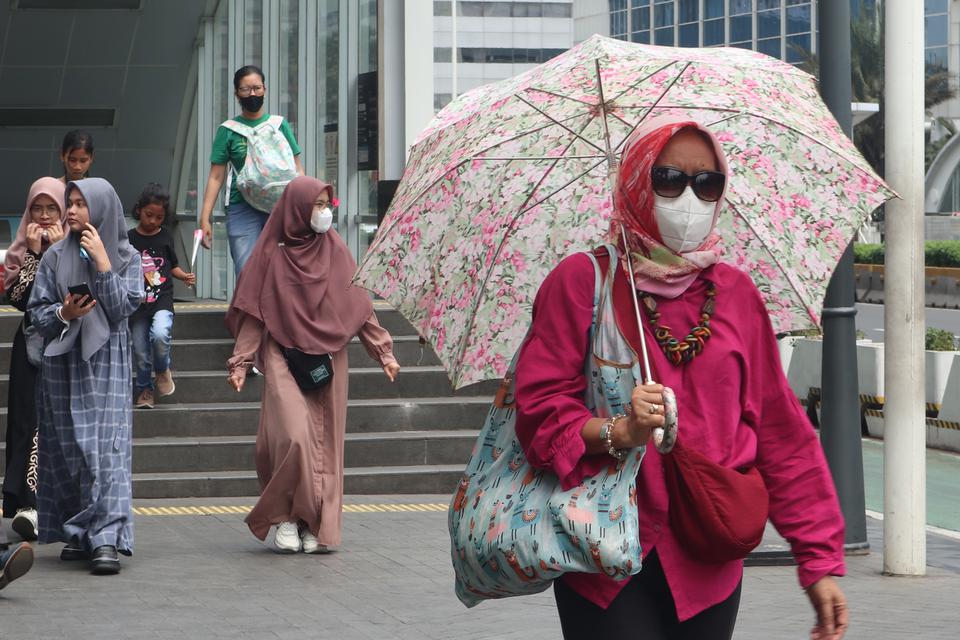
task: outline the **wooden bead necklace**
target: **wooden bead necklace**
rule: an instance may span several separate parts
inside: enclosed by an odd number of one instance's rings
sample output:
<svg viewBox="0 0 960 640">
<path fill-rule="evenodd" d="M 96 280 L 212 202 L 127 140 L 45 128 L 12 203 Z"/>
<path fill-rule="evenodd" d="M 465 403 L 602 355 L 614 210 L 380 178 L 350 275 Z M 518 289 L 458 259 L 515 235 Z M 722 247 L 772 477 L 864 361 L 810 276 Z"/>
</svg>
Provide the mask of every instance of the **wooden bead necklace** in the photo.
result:
<svg viewBox="0 0 960 640">
<path fill-rule="evenodd" d="M 674 337 L 669 327 L 659 324 L 661 315 L 657 310 L 657 302 L 648 293 L 638 292 L 647 315 L 651 323 L 653 335 L 670 362 L 678 366 L 690 361 L 699 354 L 712 334 L 710 327 L 710 321 L 715 309 L 716 286 L 712 282 L 706 281 L 707 285 L 706 298 L 700 312 L 700 322 L 690 330 L 685 339 L 681 341 Z"/>
</svg>

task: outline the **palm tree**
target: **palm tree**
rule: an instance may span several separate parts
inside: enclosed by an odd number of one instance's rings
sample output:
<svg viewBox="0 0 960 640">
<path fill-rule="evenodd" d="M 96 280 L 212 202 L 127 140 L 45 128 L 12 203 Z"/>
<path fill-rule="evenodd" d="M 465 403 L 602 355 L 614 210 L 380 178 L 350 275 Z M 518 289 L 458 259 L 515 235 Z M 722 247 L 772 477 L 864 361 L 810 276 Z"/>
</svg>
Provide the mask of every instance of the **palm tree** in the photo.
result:
<svg viewBox="0 0 960 640">
<path fill-rule="evenodd" d="M 883 63 L 884 45 L 882 12 L 872 13 L 862 8 L 860 14 L 851 22 L 851 72 L 853 100 L 857 102 L 879 103 L 880 109 L 858 125 L 854 131 L 854 142 L 865 158 L 879 175 L 884 175 L 884 140 Z M 941 67 L 928 65 L 926 72 L 925 95 L 925 107 L 929 109 L 956 96 L 956 88 L 951 85 L 947 70 Z M 817 55 L 803 49 L 794 49 L 801 57 L 800 67 L 814 75 L 819 76 L 819 60 Z M 928 138 L 928 164 L 946 141 L 948 136 L 931 145 Z M 940 119 L 943 126 L 949 131 L 953 132 L 953 125 L 944 119 Z"/>
</svg>

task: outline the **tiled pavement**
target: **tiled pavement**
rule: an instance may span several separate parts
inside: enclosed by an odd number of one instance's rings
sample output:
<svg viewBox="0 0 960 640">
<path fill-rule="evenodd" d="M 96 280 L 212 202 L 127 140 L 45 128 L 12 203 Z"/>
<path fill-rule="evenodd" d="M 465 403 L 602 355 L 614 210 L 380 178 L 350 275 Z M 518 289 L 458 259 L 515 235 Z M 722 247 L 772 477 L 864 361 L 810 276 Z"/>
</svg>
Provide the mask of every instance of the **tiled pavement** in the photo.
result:
<svg viewBox="0 0 960 640">
<path fill-rule="evenodd" d="M 206 638 L 455 639 L 511 638 L 532 640 L 560 637 L 551 594 L 484 603 L 468 611 L 453 596 L 444 512 L 351 512 L 344 514 L 344 546 L 328 556 L 276 556 L 248 533 L 240 514 L 186 515 L 141 515 L 136 518 L 137 551 L 117 577 L 91 577 L 83 567 L 58 561 L 59 545 L 41 547 L 33 571 L 0 593 L 0 639 L 92 638 Z M 847 638 L 956 638 L 960 621 L 960 541 L 931 535 L 928 551 L 929 576 L 918 579 L 881 577 L 881 524 L 870 519 L 872 554 L 848 559 L 849 576 L 841 581 L 850 599 L 853 621 Z M 814 617 L 796 582 L 793 567 L 753 567 L 746 569 L 742 608 L 735 637 L 745 639 L 805 638 Z M 355 496 L 348 503 L 444 503 L 446 496 Z M 140 501 L 138 506 L 179 505 L 252 505 L 251 498 L 210 501 Z"/>
</svg>

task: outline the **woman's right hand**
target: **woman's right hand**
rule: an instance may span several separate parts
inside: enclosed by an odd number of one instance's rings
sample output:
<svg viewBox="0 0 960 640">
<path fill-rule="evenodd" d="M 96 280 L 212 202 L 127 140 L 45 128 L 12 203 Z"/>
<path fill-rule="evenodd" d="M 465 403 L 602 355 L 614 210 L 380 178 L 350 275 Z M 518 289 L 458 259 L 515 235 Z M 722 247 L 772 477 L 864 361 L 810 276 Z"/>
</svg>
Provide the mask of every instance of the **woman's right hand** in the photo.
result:
<svg viewBox="0 0 960 640">
<path fill-rule="evenodd" d="M 91 300 L 85 295 L 81 296 L 68 293 L 65 297 L 60 312 L 61 317 L 68 322 L 86 315 L 96 306 L 96 300 Z"/>
<path fill-rule="evenodd" d="M 200 227 L 203 233 L 201 244 L 208 250 L 212 248 L 212 225 L 209 220 L 201 220 Z"/>
<path fill-rule="evenodd" d="M 43 227 L 36 223 L 32 223 L 27 224 L 26 236 L 27 246 L 29 250 L 35 254 L 40 254 L 42 249 Z"/>
<path fill-rule="evenodd" d="M 650 438 L 653 429 L 664 425 L 663 392 L 664 387 L 658 383 L 650 385 L 639 385 L 634 388 L 631 398 L 631 413 L 624 421 L 626 428 L 623 434 L 614 433 L 619 436 L 616 445 L 620 448 L 631 448 L 646 445 Z"/>
<path fill-rule="evenodd" d="M 237 367 L 228 375 L 228 383 L 239 393 L 242 389 L 245 383 L 246 377 L 246 370 L 242 367 Z"/>
</svg>

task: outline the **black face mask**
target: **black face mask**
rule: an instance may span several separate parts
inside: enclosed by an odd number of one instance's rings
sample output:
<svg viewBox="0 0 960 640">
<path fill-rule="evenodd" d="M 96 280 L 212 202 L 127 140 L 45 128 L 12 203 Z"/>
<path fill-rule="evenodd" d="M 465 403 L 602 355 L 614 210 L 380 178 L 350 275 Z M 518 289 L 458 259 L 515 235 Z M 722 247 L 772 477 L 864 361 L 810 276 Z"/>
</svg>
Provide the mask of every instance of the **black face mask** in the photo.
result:
<svg viewBox="0 0 960 640">
<path fill-rule="evenodd" d="M 263 107 L 264 96 L 251 95 L 246 97 L 239 97 L 239 101 L 244 111 L 251 113 L 256 113 Z"/>
</svg>

